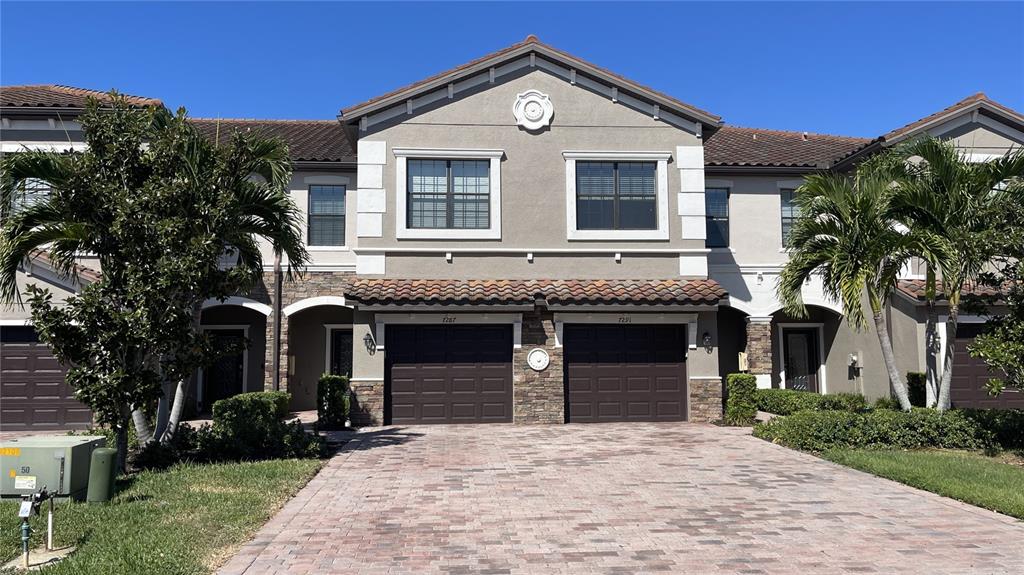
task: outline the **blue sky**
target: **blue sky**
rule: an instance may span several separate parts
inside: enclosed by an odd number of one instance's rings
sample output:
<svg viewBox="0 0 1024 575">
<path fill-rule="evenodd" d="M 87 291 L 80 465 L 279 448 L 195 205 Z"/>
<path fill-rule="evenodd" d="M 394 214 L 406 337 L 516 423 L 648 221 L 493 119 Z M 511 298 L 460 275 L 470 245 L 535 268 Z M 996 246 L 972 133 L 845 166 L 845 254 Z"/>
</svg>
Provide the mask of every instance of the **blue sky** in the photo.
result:
<svg viewBox="0 0 1024 575">
<path fill-rule="evenodd" d="M 342 108 L 520 41 L 530 32 L 560 49 L 717 114 L 731 125 L 874 136 L 930 113 L 977 91 L 1024 111 L 1024 3 L 624 3 L 467 3 L 447 4 L 240 3 L 23 3 L 0 1 L 0 80 L 1 84 L 57 83 L 157 97 L 172 107 L 185 105 L 194 117 L 331 118 Z"/>
</svg>

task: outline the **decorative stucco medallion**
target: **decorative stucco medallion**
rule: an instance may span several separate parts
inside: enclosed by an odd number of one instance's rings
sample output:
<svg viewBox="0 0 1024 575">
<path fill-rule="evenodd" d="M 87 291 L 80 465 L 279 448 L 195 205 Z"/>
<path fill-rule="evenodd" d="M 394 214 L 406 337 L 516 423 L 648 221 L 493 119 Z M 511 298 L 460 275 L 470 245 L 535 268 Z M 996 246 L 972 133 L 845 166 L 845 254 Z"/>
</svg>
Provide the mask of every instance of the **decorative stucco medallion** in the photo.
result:
<svg viewBox="0 0 1024 575">
<path fill-rule="evenodd" d="M 527 362 L 530 368 L 536 371 L 541 371 L 547 368 L 550 362 L 549 354 L 543 348 L 533 348 L 527 355 Z"/>
<path fill-rule="evenodd" d="M 530 131 L 534 131 L 550 125 L 553 114 L 553 106 L 548 96 L 536 90 L 529 90 L 518 95 L 513 108 L 514 116 L 518 125 Z"/>
</svg>

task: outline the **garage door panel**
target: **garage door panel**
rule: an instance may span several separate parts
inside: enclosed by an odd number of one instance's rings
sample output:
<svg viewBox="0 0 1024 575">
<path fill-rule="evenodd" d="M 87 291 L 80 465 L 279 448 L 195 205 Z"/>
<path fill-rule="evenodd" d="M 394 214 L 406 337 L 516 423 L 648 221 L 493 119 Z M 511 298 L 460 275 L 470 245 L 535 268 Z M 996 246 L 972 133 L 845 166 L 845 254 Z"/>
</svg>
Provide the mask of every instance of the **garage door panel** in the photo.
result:
<svg viewBox="0 0 1024 575">
<path fill-rule="evenodd" d="M 0 421 L 0 431 L 53 430 L 88 427 L 92 421 L 91 413 L 86 406 L 75 399 L 74 392 L 65 382 L 66 370 L 53 355 L 49 347 L 39 341 L 31 326 L 0 326 Z"/>
<path fill-rule="evenodd" d="M 680 421 L 686 419 L 686 385 L 685 364 L 686 350 L 685 327 L 678 325 L 570 325 L 565 326 L 565 344 L 564 348 L 568 418 L 570 422 L 629 421 Z"/>
<path fill-rule="evenodd" d="M 993 375 L 983 360 L 972 357 L 966 348 L 982 330 L 982 324 L 963 324 L 958 327 L 953 362 L 953 373 L 950 386 L 950 397 L 953 407 L 985 409 L 1024 409 L 1024 394 L 1012 391 L 1006 391 L 995 397 L 989 395 L 985 388 L 986 383 Z"/>
<path fill-rule="evenodd" d="M 387 412 L 391 423 L 401 424 L 424 423 L 472 423 L 511 420 L 512 382 L 512 329 L 510 325 L 462 326 L 440 325 L 390 325 L 386 332 L 386 388 Z M 399 375 L 411 383 L 411 387 L 400 380 Z"/>
</svg>

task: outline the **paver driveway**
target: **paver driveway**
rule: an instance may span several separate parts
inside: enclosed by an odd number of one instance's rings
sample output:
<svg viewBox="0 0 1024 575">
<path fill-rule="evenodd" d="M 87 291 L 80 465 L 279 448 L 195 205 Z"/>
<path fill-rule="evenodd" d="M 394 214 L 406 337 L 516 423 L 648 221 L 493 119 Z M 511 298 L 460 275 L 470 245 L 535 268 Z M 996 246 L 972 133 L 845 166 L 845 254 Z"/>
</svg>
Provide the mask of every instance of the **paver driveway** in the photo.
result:
<svg viewBox="0 0 1024 575">
<path fill-rule="evenodd" d="M 351 443 L 224 568 L 222 573 L 528 573 L 532 574 L 681 572 L 692 573 L 1024 573 L 1024 523 L 829 463 L 755 439 L 742 430 L 685 424 L 601 424 L 534 427 L 503 425 L 411 427 L 376 430 Z"/>
</svg>

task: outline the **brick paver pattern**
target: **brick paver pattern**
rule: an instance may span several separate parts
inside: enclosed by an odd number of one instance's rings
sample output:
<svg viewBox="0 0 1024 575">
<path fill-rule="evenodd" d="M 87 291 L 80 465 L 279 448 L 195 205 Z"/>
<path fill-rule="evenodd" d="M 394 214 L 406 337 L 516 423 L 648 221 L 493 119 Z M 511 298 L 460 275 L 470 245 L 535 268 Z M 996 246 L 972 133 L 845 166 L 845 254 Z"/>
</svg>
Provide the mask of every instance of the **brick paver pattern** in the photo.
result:
<svg viewBox="0 0 1024 575">
<path fill-rule="evenodd" d="M 705 425 L 625 423 L 615 424 L 548 426 L 485 425 L 384 428 L 360 434 L 223 568 L 221 573 L 469 574 L 692 573 L 1024 573 L 1024 522 L 852 470 L 753 438 L 744 430 Z"/>
</svg>

